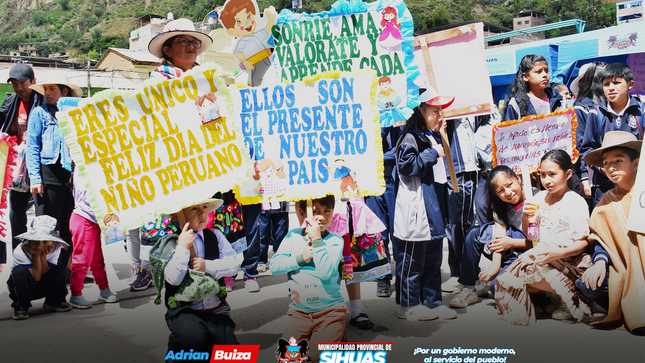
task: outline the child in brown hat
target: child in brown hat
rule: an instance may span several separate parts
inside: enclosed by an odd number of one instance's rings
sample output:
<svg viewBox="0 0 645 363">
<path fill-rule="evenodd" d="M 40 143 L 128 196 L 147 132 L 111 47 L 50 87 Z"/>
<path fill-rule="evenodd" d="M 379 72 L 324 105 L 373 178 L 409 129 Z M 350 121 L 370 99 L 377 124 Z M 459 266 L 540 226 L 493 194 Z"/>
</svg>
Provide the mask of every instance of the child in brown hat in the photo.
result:
<svg viewBox="0 0 645 363">
<path fill-rule="evenodd" d="M 645 299 L 645 292 L 642 288 L 645 284 L 645 264 L 642 258 L 645 247 L 645 235 L 627 231 L 627 224 L 636 178 L 642 141 L 638 141 L 633 134 L 622 131 L 613 131 L 605 134 L 602 147 L 587 154 L 584 159 L 587 164 L 600 167 L 610 180 L 618 186 L 607 192 L 595 208 L 589 222 L 591 233 L 590 238 L 594 244 L 593 265 L 575 283 L 582 293 L 608 311 L 606 319 L 593 324 L 601 328 L 617 328 L 623 325 L 633 334 L 645 335 L 645 313 L 642 308 L 642 303 Z"/>
</svg>

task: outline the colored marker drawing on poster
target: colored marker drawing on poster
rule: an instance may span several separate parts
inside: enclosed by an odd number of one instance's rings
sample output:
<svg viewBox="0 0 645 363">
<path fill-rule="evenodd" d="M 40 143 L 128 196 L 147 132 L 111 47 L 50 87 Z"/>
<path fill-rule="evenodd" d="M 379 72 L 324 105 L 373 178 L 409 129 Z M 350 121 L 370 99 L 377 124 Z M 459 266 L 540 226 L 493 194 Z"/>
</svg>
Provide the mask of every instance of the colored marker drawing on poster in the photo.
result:
<svg viewBox="0 0 645 363">
<path fill-rule="evenodd" d="M 232 53 L 240 62 L 240 69 L 248 72 L 250 83 L 255 86 L 262 84 L 265 75 L 271 65 L 272 49 L 275 45 L 271 30 L 276 21 L 276 9 L 272 6 L 264 10 L 264 17 L 261 17 L 258 5 L 254 0 L 227 0 L 219 12 L 219 20 L 229 35 L 235 37 L 232 46 Z"/>
<path fill-rule="evenodd" d="M 376 72 L 370 70 L 360 70 L 356 72 L 326 72 L 306 81 L 259 88 L 242 88 L 230 87 L 236 114 L 240 114 L 242 134 L 250 155 L 256 162 L 254 175 L 236 189 L 236 198 L 243 204 L 263 203 L 268 207 L 280 201 L 293 201 L 321 197 L 331 193 L 338 197 L 358 195 L 365 196 L 382 194 L 384 190 L 383 167 L 383 157 L 377 111 L 373 102 L 376 96 L 377 82 Z"/>
<path fill-rule="evenodd" d="M 573 164 L 577 161 L 579 154 L 575 142 L 575 131 L 577 127 L 577 120 L 572 108 L 565 110 L 559 110 L 551 114 L 539 116 L 528 116 L 520 120 L 508 121 L 496 124 L 493 128 L 493 140 L 492 144 L 493 156 L 493 166 L 505 165 L 510 167 L 518 173 L 523 165 L 527 165 L 533 173 L 538 169 L 541 157 L 548 151 L 554 149 L 562 149 L 571 155 Z"/>
<path fill-rule="evenodd" d="M 61 111 L 57 115 L 81 180 L 85 184 L 94 214 L 105 232 L 104 216 L 111 213 L 117 215 L 124 230 L 137 228 L 163 214 L 169 214 L 210 197 L 217 192 L 230 190 L 237 184 L 248 179 L 253 167 L 245 149 L 228 90 L 219 76 L 218 66 L 212 64 L 197 67 L 172 80 L 149 79 L 133 91 L 106 90 L 88 99 L 63 98 L 59 103 Z M 205 112 L 200 115 L 196 106 L 201 97 L 212 102 L 211 108 L 217 108 L 219 117 L 203 117 Z"/>
<path fill-rule="evenodd" d="M 378 93 L 376 99 L 376 104 L 380 113 L 380 122 L 383 127 L 391 126 L 398 121 L 404 121 L 411 116 L 413 108 L 418 105 L 418 87 L 413 83 L 418 75 L 417 66 L 413 66 L 413 23 L 411 15 L 403 1 L 377 1 L 369 4 L 358 1 L 346 1 L 342 0 L 333 4 L 331 11 L 314 14 L 297 14 L 285 9 L 280 12 L 277 25 L 273 27 L 272 31 L 275 42 L 275 52 L 273 58 L 273 68 L 279 79 L 294 82 L 327 71 L 354 71 L 371 68 L 377 72 L 378 80 Z"/>
</svg>

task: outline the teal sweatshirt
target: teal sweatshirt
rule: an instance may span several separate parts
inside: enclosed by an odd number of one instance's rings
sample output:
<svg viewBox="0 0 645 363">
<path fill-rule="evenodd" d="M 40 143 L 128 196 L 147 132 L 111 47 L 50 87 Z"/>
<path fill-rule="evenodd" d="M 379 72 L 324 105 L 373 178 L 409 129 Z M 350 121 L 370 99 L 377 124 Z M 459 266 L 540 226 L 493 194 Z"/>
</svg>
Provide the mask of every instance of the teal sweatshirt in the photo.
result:
<svg viewBox="0 0 645 363">
<path fill-rule="evenodd" d="M 302 255 L 307 242 L 302 228 L 290 230 L 283 240 L 277 252 L 271 260 L 270 267 L 271 272 L 275 275 L 287 273 L 290 287 L 292 302 L 288 307 L 295 310 L 308 313 L 324 310 L 340 304 L 344 306 L 344 301 L 340 291 L 339 265 L 342 259 L 343 239 L 336 235 L 329 233 L 325 238 L 312 241 L 313 253 L 313 258 L 309 263 L 305 263 Z"/>
</svg>

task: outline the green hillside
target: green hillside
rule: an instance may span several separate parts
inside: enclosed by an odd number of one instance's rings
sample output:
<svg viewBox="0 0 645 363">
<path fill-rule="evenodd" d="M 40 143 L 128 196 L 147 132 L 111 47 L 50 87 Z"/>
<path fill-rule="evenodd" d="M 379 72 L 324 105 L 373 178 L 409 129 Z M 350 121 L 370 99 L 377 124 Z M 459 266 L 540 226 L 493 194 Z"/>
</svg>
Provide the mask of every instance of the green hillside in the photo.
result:
<svg viewBox="0 0 645 363">
<path fill-rule="evenodd" d="M 224 0 L 0 0 L 0 54 L 8 54 L 12 50 L 17 50 L 20 42 L 36 42 L 39 54 L 45 56 L 50 53 L 63 52 L 65 48 L 77 47 L 96 60 L 107 47 L 127 47 L 129 33 L 133 28 L 132 22 L 142 16 L 152 13 L 164 15 L 171 11 L 176 18 L 187 17 L 199 22 L 215 6 L 223 4 Z M 421 30 L 460 21 L 479 20 L 501 26 L 512 28 L 513 15 L 526 9 L 546 12 L 549 22 L 578 18 L 587 21 L 587 31 L 615 25 L 616 7 L 614 3 L 604 4 L 599 0 L 478 0 L 455 1 L 451 0 L 429 0 L 425 1 L 406 1 L 415 21 L 415 30 Z M 331 9 L 332 0 L 305 1 L 302 11 L 311 13 Z M 278 10 L 291 5 L 291 0 L 257 0 L 261 8 L 272 5 Z M 574 28 L 549 31 L 550 37 L 573 33 Z"/>
</svg>

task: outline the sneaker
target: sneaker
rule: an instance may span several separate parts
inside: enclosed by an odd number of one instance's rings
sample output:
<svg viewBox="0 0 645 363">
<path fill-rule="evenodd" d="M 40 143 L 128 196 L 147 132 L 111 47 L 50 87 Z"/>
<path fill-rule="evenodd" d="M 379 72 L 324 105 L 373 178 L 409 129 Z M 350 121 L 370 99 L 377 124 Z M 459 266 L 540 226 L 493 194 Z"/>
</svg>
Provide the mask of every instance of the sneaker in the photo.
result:
<svg viewBox="0 0 645 363">
<path fill-rule="evenodd" d="M 401 319 L 408 319 L 413 312 L 413 308 L 412 310 L 410 306 L 403 306 L 399 305 L 398 308 L 398 312 L 397 317 Z"/>
<path fill-rule="evenodd" d="M 268 269 L 266 264 L 264 263 L 259 263 L 257 266 L 257 272 L 259 273 L 263 273 L 267 271 Z"/>
<path fill-rule="evenodd" d="M 451 293 L 455 293 L 460 291 L 462 287 L 462 286 L 458 281 L 458 277 L 451 277 L 450 279 L 441 285 L 441 288 L 443 292 Z"/>
<path fill-rule="evenodd" d="M 91 274 L 88 274 L 84 279 L 84 284 L 94 283 L 95 279 L 94 278 Z"/>
<path fill-rule="evenodd" d="M 377 297 L 388 298 L 392 295 L 392 290 L 390 280 L 382 279 L 384 280 L 378 280 L 377 283 L 377 288 L 376 295 Z"/>
<path fill-rule="evenodd" d="M 455 308 L 464 308 L 469 305 L 477 303 L 479 300 L 477 295 L 475 291 L 465 287 L 450 301 L 449 306 Z"/>
<path fill-rule="evenodd" d="M 135 265 L 137 266 L 133 266 L 129 277 L 129 285 L 131 285 L 136 281 L 140 267 L 139 265 Z"/>
<path fill-rule="evenodd" d="M 16 307 L 14 310 L 12 317 L 13 320 L 24 320 L 29 318 L 28 311 L 29 308 L 25 308 Z"/>
<path fill-rule="evenodd" d="M 88 301 L 81 295 L 77 296 L 72 296 L 69 301 L 69 306 L 70 304 L 73 308 L 80 309 L 88 309 L 92 307 L 92 304 Z"/>
<path fill-rule="evenodd" d="M 555 320 L 568 320 L 573 319 L 573 316 L 570 311 L 562 301 L 561 303 L 557 308 L 556 310 L 551 313 L 551 318 Z"/>
<path fill-rule="evenodd" d="M 149 287 L 153 285 L 152 276 L 150 271 L 140 268 L 135 281 L 131 284 L 130 291 L 140 291 L 148 289 Z"/>
<path fill-rule="evenodd" d="M 432 309 L 431 310 L 436 313 L 438 318 L 441 319 L 453 319 L 457 318 L 457 312 L 443 305 L 439 306 L 439 307 Z"/>
<path fill-rule="evenodd" d="M 43 303 L 43 308 L 46 310 L 58 312 L 64 312 L 72 310 L 72 306 L 68 303 L 66 301 L 62 301 L 62 302 L 55 304 L 51 304 L 47 302 Z"/>
<path fill-rule="evenodd" d="M 119 301 L 119 300 L 116 295 L 109 290 L 109 288 L 107 288 L 100 291 L 100 294 L 98 299 L 107 303 L 115 303 Z"/>
<path fill-rule="evenodd" d="M 487 283 L 484 283 L 478 280 L 475 284 L 475 292 L 478 297 L 488 297 L 489 287 Z"/>
<path fill-rule="evenodd" d="M 226 291 L 229 292 L 233 291 L 233 287 L 235 279 L 235 277 L 226 277 L 224 278 L 226 289 Z"/>
<path fill-rule="evenodd" d="M 245 287 L 248 292 L 258 292 L 260 291 L 260 287 L 258 283 L 256 278 L 250 278 L 245 280 Z"/>
<path fill-rule="evenodd" d="M 423 305 L 419 305 L 414 308 L 414 310 L 408 319 L 410 320 L 427 321 L 434 320 L 438 318 L 437 309 L 431 309 Z"/>
</svg>

